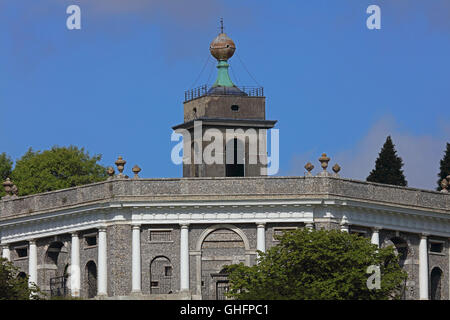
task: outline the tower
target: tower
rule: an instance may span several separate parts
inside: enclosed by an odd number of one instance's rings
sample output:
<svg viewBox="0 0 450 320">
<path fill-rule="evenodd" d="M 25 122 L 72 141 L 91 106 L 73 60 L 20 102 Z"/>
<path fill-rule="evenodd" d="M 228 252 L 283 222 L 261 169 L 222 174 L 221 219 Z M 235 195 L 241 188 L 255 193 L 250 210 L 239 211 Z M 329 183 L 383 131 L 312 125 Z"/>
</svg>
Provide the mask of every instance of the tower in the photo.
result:
<svg viewBox="0 0 450 320">
<path fill-rule="evenodd" d="M 275 125 L 276 121 L 266 120 L 265 113 L 265 97 L 262 87 L 238 87 L 231 81 L 228 71 L 229 66 L 228 61 L 233 55 L 236 49 L 235 43 L 223 31 L 223 25 L 221 32 L 210 44 L 210 53 L 217 61 L 217 79 L 211 87 L 205 85 L 185 92 L 184 111 L 184 122 L 172 128 L 183 135 L 183 177 L 214 177 L 237 176 L 258 176 L 266 174 L 267 157 L 266 132 Z"/>
</svg>

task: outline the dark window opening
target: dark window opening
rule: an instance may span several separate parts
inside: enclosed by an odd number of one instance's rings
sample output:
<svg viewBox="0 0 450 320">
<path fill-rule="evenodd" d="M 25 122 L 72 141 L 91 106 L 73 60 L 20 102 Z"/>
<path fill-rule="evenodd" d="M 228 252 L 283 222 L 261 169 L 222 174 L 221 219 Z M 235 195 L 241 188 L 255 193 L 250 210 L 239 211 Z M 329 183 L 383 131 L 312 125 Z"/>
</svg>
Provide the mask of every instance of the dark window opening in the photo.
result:
<svg viewBox="0 0 450 320">
<path fill-rule="evenodd" d="M 231 110 L 236 112 L 239 111 L 239 106 L 237 105 L 232 105 L 231 108 Z"/>
<path fill-rule="evenodd" d="M 238 144 L 238 139 L 233 140 L 228 142 L 227 147 L 228 151 L 227 152 L 233 152 L 232 158 L 233 162 L 232 163 L 228 163 L 231 159 L 229 154 L 227 154 L 226 161 L 227 162 L 226 167 L 226 177 L 244 177 L 244 146 L 240 140 Z M 233 145 L 232 151 L 231 150 L 231 142 Z"/>
<path fill-rule="evenodd" d="M 172 267 L 170 266 L 166 266 L 164 270 L 165 276 L 170 277 L 172 276 Z"/>
<path fill-rule="evenodd" d="M 155 288 L 159 286 L 159 282 L 157 281 L 151 281 L 151 287 Z"/>
<path fill-rule="evenodd" d="M 430 245 L 430 252 L 437 253 L 442 253 L 443 249 L 443 243 L 435 243 L 431 242 Z"/>
<path fill-rule="evenodd" d="M 86 245 L 89 246 L 93 246 L 97 245 L 97 240 L 96 236 L 86 236 L 85 239 Z"/>
<path fill-rule="evenodd" d="M 21 258 L 26 257 L 28 256 L 28 252 L 27 248 L 16 248 L 16 252 L 18 257 Z"/>
</svg>

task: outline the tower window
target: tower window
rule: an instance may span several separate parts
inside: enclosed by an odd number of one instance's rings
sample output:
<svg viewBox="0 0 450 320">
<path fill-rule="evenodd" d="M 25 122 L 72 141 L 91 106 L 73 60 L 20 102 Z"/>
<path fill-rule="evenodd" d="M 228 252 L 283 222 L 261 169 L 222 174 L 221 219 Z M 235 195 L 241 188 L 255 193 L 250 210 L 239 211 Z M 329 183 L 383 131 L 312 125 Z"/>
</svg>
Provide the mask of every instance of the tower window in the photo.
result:
<svg viewBox="0 0 450 320">
<path fill-rule="evenodd" d="M 236 112 L 239 111 L 239 106 L 237 105 L 232 105 L 231 108 L 231 110 Z"/>
<path fill-rule="evenodd" d="M 245 150 L 244 145 L 241 140 L 235 138 L 235 139 L 229 141 L 226 146 L 226 177 L 241 177 L 245 176 L 244 167 L 245 153 L 244 155 Z"/>
</svg>

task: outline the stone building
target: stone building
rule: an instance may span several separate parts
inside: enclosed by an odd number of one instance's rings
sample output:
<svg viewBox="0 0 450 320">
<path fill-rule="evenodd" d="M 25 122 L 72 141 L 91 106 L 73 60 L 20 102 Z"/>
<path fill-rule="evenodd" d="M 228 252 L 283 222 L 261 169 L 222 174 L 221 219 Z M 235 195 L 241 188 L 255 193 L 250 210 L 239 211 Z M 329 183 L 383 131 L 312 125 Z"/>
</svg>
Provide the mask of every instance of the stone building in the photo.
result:
<svg viewBox="0 0 450 320">
<path fill-rule="evenodd" d="M 224 150 L 218 157 L 226 158 L 229 151 L 234 160 L 241 158 L 242 162 L 214 164 L 203 162 L 187 161 L 183 166 L 183 178 L 145 179 L 138 176 L 140 168 L 134 166 L 135 178 L 129 178 L 123 174 L 125 162 L 120 156 L 116 163 L 119 175 L 109 168 L 110 178 L 106 181 L 62 190 L 20 197 L 11 180 L 4 183 L 8 195 L 0 201 L 0 237 L 3 257 L 10 260 L 44 291 L 54 295 L 69 294 L 85 298 L 186 299 L 224 299 L 228 276 L 221 271 L 226 264 L 242 262 L 250 266 L 256 262 L 257 250 L 263 251 L 277 244 L 276 235 L 293 228 L 337 229 L 362 235 L 380 246 L 394 245 L 400 257 L 400 264 L 408 273 L 404 299 L 449 299 L 450 237 L 450 195 L 446 193 L 351 180 L 339 177 L 339 166 L 335 165 L 332 173 L 327 171 L 330 159 L 325 155 L 319 158 L 323 172 L 314 176 L 310 173 L 313 167 L 309 162 L 305 167 L 309 173 L 302 177 L 271 177 L 264 175 L 264 164 L 249 164 L 252 153 L 249 141 L 238 136 L 223 140 Z M 184 122 L 173 129 L 184 129 L 184 150 L 195 150 L 207 147 L 202 140 L 185 136 L 193 132 L 196 119 L 203 122 L 202 131 L 212 127 L 222 133 L 231 128 L 254 129 L 262 132 L 257 138 L 260 148 L 257 152 L 263 159 L 266 154 L 266 131 L 274 126 L 276 121 L 265 120 L 265 101 L 262 88 L 238 88 L 229 80 L 227 60 L 234 54 L 234 42 L 222 32 L 211 44 L 211 52 L 218 61 L 218 80 L 211 88 L 203 87 L 186 93 L 184 108 Z M 238 154 L 240 144 L 244 153 Z"/>
</svg>

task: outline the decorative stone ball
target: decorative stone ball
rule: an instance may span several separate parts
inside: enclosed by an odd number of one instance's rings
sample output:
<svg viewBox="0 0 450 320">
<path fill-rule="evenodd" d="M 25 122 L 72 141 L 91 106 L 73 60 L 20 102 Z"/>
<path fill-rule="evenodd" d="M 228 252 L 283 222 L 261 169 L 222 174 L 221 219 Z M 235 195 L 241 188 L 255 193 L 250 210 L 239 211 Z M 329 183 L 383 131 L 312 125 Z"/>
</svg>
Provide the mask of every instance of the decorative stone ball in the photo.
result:
<svg viewBox="0 0 450 320">
<path fill-rule="evenodd" d="M 210 47 L 210 49 L 211 55 L 215 57 L 217 60 L 227 60 L 232 57 L 236 49 L 235 43 L 234 43 L 232 39 L 228 37 L 225 33 L 221 33 L 211 42 Z"/>
<path fill-rule="evenodd" d="M 303 167 L 309 172 L 310 172 L 314 169 L 314 165 L 309 162 Z"/>
<path fill-rule="evenodd" d="M 335 164 L 332 168 L 332 169 L 336 174 L 340 172 L 339 171 L 341 170 L 341 167 L 337 164 Z"/>
<path fill-rule="evenodd" d="M 109 176 L 113 176 L 115 172 L 115 169 L 114 171 L 113 166 L 112 168 L 111 166 L 107 168 L 107 173 Z"/>
</svg>

